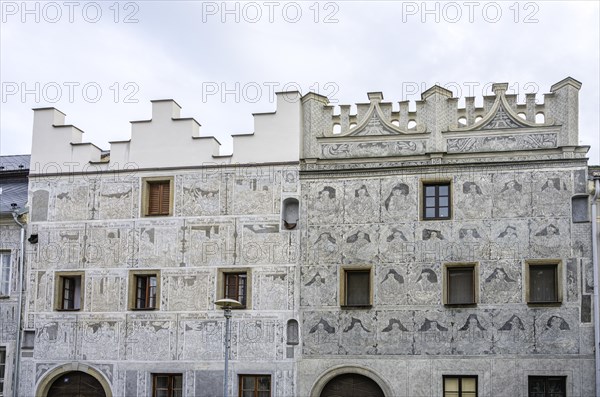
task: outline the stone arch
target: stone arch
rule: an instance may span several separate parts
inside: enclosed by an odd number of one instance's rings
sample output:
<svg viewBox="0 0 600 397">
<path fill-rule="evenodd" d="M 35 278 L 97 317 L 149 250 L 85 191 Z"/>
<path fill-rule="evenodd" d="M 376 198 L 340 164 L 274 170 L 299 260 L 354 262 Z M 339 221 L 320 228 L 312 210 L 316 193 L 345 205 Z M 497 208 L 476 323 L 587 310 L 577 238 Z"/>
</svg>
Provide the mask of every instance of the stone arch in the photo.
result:
<svg viewBox="0 0 600 397">
<path fill-rule="evenodd" d="M 106 378 L 101 372 L 90 366 L 85 364 L 74 362 L 76 363 L 69 363 L 58 366 L 47 372 L 39 382 L 36 388 L 36 397 L 46 397 L 53 383 L 60 377 L 70 372 L 80 372 L 91 376 L 99 382 L 103 389 L 106 397 L 113 397 L 109 381 Z"/>
<path fill-rule="evenodd" d="M 391 388 L 386 381 L 385 381 L 378 375 L 370 369 L 364 367 L 352 365 L 341 365 L 330 369 L 324 373 L 316 380 L 311 389 L 310 396 L 313 397 L 320 397 L 323 390 L 328 383 L 335 378 L 341 375 L 352 374 L 357 374 L 368 378 L 378 385 L 385 396 L 390 397 L 394 395 Z"/>
</svg>

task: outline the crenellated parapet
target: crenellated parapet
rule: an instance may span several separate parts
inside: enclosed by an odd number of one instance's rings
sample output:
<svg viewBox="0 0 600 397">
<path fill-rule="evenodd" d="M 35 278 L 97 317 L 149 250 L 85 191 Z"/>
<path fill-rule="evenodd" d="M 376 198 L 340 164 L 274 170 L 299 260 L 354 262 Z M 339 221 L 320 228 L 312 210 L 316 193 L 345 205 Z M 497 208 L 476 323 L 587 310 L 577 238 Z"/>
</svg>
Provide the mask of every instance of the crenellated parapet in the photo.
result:
<svg viewBox="0 0 600 397">
<path fill-rule="evenodd" d="M 517 103 L 517 95 L 507 94 L 508 83 L 497 83 L 492 86 L 493 95 L 483 97 L 482 106 L 476 106 L 474 97 L 465 97 L 465 107 L 458 107 L 459 98 L 454 98 L 449 90 L 436 85 L 422 93 L 421 100 L 416 102 L 414 111 L 409 109 L 408 101 L 400 102 L 396 111 L 392 103 L 383 101 L 383 93 L 377 92 L 368 94 L 369 103 L 357 103 L 355 115 L 350 113 L 350 105 L 341 105 L 338 115 L 325 97 L 311 93 L 303 97 L 304 136 L 302 158 L 307 159 L 334 159 L 421 156 L 436 153 L 469 153 L 527 151 L 542 149 L 572 148 L 566 152 L 576 152 L 583 156 L 587 152 L 587 148 L 578 148 L 578 94 L 581 83 L 569 77 L 551 86 L 551 93 L 544 95 L 543 103 L 536 103 L 535 94 L 526 94 L 525 103 Z"/>
<path fill-rule="evenodd" d="M 131 121 L 131 137 L 127 140 L 110 142 L 110 151 L 105 151 L 93 144 L 83 142 L 83 131 L 72 125 L 65 124 L 65 114 L 54 108 L 44 108 L 34 109 L 34 115 L 31 164 L 33 174 L 40 172 L 92 172 L 108 170 L 211 166 L 233 164 L 278 163 L 299 161 L 301 100 L 298 92 L 277 93 L 277 108 L 275 112 L 254 114 L 254 129 L 252 133 L 233 136 L 233 154 L 222 154 L 222 144 L 214 136 L 200 136 L 200 123 L 193 118 L 181 118 L 181 106 L 172 99 L 152 101 L 152 112 L 150 120 Z"/>
<path fill-rule="evenodd" d="M 275 112 L 254 114 L 254 133 L 233 135 L 233 154 L 225 154 L 220 142 L 214 137 L 200 135 L 200 123 L 192 118 L 181 117 L 181 106 L 171 99 L 152 101 L 152 116 L 149 120 L 132 121 L 131 136 L 128 140 L 110 142 L 110 151 L 104 151 L 93 144 L 83 142 L 83 131 L 74 126 L 65 124 L 65 114 L 53 108 L 35 109 L 32 150 L 32 174 L 39 172 L 48 164 L 57 164 L 61 171 L 76 172 L 111 170 L 126 168 L 146 169 L 151 168 L 194 167 L 235 164 L 279 163 L 317 160 L 374 158 L 424 160 L 457 154 L 490 153 L 496 157 L 510 152 L 522 157 L 540 150 L 554 150 L 553 156 L 584 158 L 588 148 L 578 146 L 578 95 L 581 83 L 569 77 L 551 86 L 550 93 L 543 95 L 543 103 L 536 103 L 535 94 L 526 94 L 525 103 L 517 103 L 517 96 L 507 93 L 508 83 L 497 83 L 492 86 L 493 95 L 484 96 L 480 107 L 472 96 L 465 98 L 465 106 L 458 108 L 459 98 L 453 97 L 451 91 L 436 85 L 424 91 L 412 111 L 407 100 L 399 103 L 397 107 L 385 101 L 381 92 L 368 92 L 368 102 L 356 104 L 356 113 L 352 114 L 350 105 L 341 105 L 337 114 L 326 97 L 311 92 L 302 97 L 298 92 L 277 93 L 277 107 Z"/>
</svg>

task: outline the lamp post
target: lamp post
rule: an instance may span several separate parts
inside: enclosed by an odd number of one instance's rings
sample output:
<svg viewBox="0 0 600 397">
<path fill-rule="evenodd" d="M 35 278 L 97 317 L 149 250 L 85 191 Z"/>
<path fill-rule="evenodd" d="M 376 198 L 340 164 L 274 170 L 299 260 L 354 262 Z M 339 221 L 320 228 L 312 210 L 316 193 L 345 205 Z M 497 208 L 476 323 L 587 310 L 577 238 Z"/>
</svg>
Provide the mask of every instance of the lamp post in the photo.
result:
<svg viewBox="0 0 600 397">
<path fill-rule="evenodd" d="M 231 309 L 242 306 L 241 302 L 231 299 L 226 298 L 215 301 L 215 305 L 221 307 L 224 311 L 224 316 L 226 320 L 226 328 L 225 333 L 224 348 L 225 352 L 224 367 L 224 375 L 223 396 L 227 397 L 228 393 L 228 366 L 230 346 L 230 327 Z"/>
</svg>

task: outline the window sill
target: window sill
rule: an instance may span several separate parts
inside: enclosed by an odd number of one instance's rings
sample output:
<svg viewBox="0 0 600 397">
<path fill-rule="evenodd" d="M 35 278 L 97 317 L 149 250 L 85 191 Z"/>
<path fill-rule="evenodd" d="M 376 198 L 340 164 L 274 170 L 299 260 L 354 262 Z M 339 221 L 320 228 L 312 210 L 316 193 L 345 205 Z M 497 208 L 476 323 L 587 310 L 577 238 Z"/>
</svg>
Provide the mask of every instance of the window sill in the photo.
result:
<svg viewBox="0 0 600 397">
<path fill-rule="evenodd" d="M 170 213 L 168 214 L 153 214 L 155 215 L 148 214 L 142 215 L 145 217 L 163 217 L 172 216 L 172 214 Z"/>
<path fill-rule="evenodd" d="M 131 311 L 151 311 L 156 310 L 159 308 L 153 307 L 151 308 L 130 308 Z"/>
<path fill-rule="evenodd" d="M 372 305 L 368 304 L 370 305 L 341 305 L 340 308 L 346 310 L 367 310 L 372 308 Z"/>
<path fill-rule="evenodd" d="M 558 307 L 562 305 L 562 301 L 556 301 L 554 302 L 527 302 L 528 305 L 532 306 L 536 306 L 545 307 L 543 306 L 550 307 Z"/>
<path fill-rule="evenodd" d="M 0 295 L 0 300 L 5 299 L 10 299 L 11 296 L 9 295 Z"/>
<path fill-rule="evenodd" d="M 444 303 L 444 306 L 449 307 L 455 308 L 468 307 L 476 307 L 477 305 L 476 301 L 471 303 Z"/>
<path fill-rule="evenodd" d="M 67 312 L 72 312 L 81 311 L 81 309 L 79 308 L 77 309 L 55 309 L 56 311 Z"/>
</svg>

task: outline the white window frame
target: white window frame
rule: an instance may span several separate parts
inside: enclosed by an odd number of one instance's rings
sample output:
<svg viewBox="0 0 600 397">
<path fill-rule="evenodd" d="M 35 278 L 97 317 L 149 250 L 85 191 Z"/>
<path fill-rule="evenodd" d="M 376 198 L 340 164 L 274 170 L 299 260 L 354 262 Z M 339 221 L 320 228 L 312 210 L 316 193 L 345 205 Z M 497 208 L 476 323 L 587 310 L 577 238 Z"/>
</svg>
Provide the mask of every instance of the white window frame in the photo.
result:
<svg viewBox="0 0 600 397">
<path fill-rule="evenodd" d="M 0 251 L 0 296 L 9 296 L 11 292 L 12 268 L 11 255 L 11 251 Z M 7 261 L 7 266 L 5 266 L 5 261 Z M 6 272 L 8 272 L 8 277 L 6 277 Z"/>
</svg>

